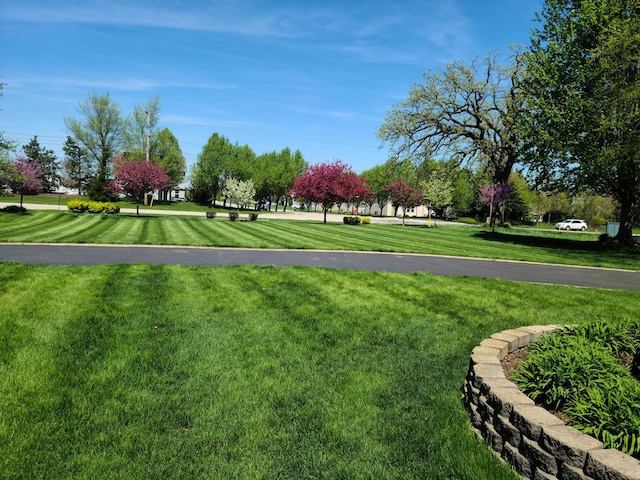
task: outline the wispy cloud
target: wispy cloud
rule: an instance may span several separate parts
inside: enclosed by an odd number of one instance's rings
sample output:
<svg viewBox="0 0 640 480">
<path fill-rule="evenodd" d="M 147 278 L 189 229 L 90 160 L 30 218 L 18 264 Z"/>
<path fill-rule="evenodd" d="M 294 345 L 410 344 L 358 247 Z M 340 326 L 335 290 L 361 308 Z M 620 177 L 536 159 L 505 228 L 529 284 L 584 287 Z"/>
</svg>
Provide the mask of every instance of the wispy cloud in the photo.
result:
<svg viewBox="0 0 640 480">
<path fill-rule="evenodd" d="M 285 37 L 290 35 L 288 27 L 289 23 L 280 15 L 265 11 L 245 10 L 223 3 L 219 5 L 208 5 L 201 3 L 186 6 L 179 3 L 173 6 L 164 2 L 155 2 L 147 4 L 132 4 L 116 0 L 111 2 L 98 2 L 92 1 L 38 4 L 14 4 L 11 9 L 7 8 L 1 14 L 0 18 L 10 21 L 77 24 L 95 24 L 121 26 L 138 26 L 227 33 L 252 36 Z"/>
<path fill-rule="evenodd" d="M 107 78 L 103 76 L 99 78 L 78 76 L 68 77 L 44 76 L 40 77 L 31 75 L 23 76 L 11 76 L 11 85 L 17 88 L 34 85 L 56 89 L 64 89 L 68 90 L 77 88 L 86 89 L 124 91 L 154 91 L 159 89 L 168 88 L 178 89 L 229 90 L 237 88 L 237 84 L 230 84 L 211 82 L 185 81 L 178 79 L 170 79 L 164 78 L 160 81 L 142 78 L 121 76 Z"/>
</svg>

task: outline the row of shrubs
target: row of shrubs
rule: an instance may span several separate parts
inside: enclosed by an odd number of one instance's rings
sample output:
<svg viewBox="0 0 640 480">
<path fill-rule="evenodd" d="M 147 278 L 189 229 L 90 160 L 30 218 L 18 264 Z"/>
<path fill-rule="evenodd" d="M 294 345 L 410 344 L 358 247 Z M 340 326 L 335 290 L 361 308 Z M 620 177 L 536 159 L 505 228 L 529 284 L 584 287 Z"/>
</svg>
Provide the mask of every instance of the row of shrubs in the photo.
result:
<svg viewBox="0 0 640 480">
<path fill-rule="evenodd" d="M 239 214 L 236 212 L 230 212 L 228 215 L 230 221 L 235 221 L 239 219 Z M 217 216 L 215 211 L 207 211 L 206 214 L 206 218 L 213 219 Z M 257 213 L 250 213 L 249 216 L 249 220 L 251 221 L 255 221 L 259 218 Z"/>
<path fill-rule="evenodd" d="M 82 213 L 86 212 L 91 213 L 96 213 L 117 214 L 121 210 L 118 204 L 111 202 L 100 202 L 74 199 L 67 202 L 67 209 L 71 212 L 78 213 Z"/>
<path fill-rule="evenodd" d="M 372 220 L 368 217 L 352 216 L 344 216 L 343 219 L 344 224 L 351 225 L 357 225 L 361 223 L 364 224 L 370 224 Z"/>
</svg>

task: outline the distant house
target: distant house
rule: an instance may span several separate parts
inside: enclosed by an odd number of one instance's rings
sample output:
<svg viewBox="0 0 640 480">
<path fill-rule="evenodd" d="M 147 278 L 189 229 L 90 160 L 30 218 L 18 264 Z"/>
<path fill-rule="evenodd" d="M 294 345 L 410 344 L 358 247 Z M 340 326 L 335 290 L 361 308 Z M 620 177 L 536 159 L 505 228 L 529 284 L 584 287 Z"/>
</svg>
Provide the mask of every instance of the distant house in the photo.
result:
<svg viewBox="0 0 640 480">
<path fill-rule="evenodd" d="M 159 201 L 186 201 L 186 184 L 183 182 L 167 190 L 161 191 L 156 190 L 153 195 L 154 200 Z"/>
<path fill-rule="evenodd" d="M 390 200 L 381 210 L 380 206 L 375 202 L 370 209 L 364 202 L 359 205 L 357 209 L 358 213 L 362 215 L 388 216 L 394 216 L 395 208 Z M 425 205 L 418 205 L 418 206 L 407 209 L 406 216 L 402 207 L 398 208 L 397 217 L 402 217 L 403 215 L 407 217 L 420 217 L 425 218 L 428 216 L 429 208 Z M 344 204 L 337 206 L 337 211 L 350 211 L 352 207 L 351 207 L 346 204 Z M 435 214 L 432 210 L 432 216 Z"/>
</svg>

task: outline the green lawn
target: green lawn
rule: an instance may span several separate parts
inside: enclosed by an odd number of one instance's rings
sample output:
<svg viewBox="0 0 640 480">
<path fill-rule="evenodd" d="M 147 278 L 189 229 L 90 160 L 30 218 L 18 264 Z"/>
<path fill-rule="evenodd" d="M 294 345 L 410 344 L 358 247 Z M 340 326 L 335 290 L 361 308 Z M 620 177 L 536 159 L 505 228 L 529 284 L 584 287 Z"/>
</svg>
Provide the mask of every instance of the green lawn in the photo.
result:
<svg viewBox="0 0 640 480">
<path fill-rule="evenodd" d="M 106 265 L 91 267 L 34 266 L 0 263 L 0 477 L 16 479 L 176 478 L 299 479 L 517 479 L 473 433 L 461 402 L 461 388 L 472 347 L 494 332 L 529 324 L 565 323 L 594 318 L 637 318 L 640 313 L 639 293 L 524 284 L 505 281 L 306 268 L 244 267 L 203 268 L 178 266 Z"/>
<path fill-rule="evenodd" d="M 116 215 L 76 214 L 53 211 L 34 211 L 25 215 L 0 213 L 0 242 L 61 242 L 84 243 L 190 245 L 197 246 L 306 249 L 373 251 L 433 254 L 621 268 L 640 270 L 640 249 L 612 251 L 600 248 L 597 235 L 565 232 L 544 232 L 517 230 L 502 230 L 494 233 L 477 227 L 459 226 L 441 226 L 437 228 L 381 224 L 351 226 L 340 223 L 329 223 L 261 218 L 254 222 L 232 222 L 220 219 L 210 220 L 204 217 L 153 215 L 139 216 L 122 214 Z"/>
</svg>

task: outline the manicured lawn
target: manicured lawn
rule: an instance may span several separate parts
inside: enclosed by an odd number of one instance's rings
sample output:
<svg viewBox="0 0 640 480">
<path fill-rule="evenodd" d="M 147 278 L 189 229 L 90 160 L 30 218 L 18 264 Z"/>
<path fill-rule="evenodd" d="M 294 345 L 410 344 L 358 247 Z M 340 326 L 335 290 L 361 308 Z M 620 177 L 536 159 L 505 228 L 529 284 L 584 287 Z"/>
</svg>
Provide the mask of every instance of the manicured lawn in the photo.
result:
<svg viewBox="0 0 640 480">
<path fill-rule="evenodd" d="M 25 215 L 0 213 L 0 242 L 50 242 L 183 245 L 227 247 L 309 249 L 375 251 L 433 254 L 624 268 L 640 270 L 640 249 L 614 251 L 601 249 L 595 235 L 581 233 L 502 230 L 495 233 L 475 227 L 459 226 L 441 226 L 437 228 L 380 224 L 350 226 L 339 223 L 267 219 L 263 217 L 254 222 L 232 222 L 220 219 L 210 220 L 203 217 L 150 215 L 138 217 L 124 214 L 115 215 L 77 214 L 53 211 L 34 211 Z"/>
<path fill-rule="evenodd" d="M 579 322 L 591 318 L 637 318 L 640 313 L 639 293 L 524 284 L 504 281 L 305 268 L 243 267 L 202 268 L 177 266 L 107 265 L 92 267 L 30 266 L 0 263 L 0 471 L 5 479 L 181 478 L 296 479 L 304 478 L 421 479 L 517 479 L 473 433 L 459 396 L 472 348 L 493 332 L 529 324 Z"/>
</svg>

